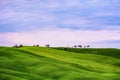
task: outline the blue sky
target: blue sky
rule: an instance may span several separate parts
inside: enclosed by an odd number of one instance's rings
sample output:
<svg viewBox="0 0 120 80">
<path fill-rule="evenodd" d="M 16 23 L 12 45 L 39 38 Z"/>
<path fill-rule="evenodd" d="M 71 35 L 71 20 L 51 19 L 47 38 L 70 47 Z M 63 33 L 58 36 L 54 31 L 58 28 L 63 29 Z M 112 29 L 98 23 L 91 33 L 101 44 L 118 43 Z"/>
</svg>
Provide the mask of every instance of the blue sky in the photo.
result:
<svg viewBox="0 0 120 80">
<path fill-rule="evenodd" d="M 21 43 L 27 45 L 38 44 L 43 45 L 47 43 L 48 43 L 54 46 L 71 46 L 77 44 L 89 44 L 94 47 L 111 47 L 120 48 L 120 0 L 0 0 L 0 45 L 8 45 L 19 44 Z"/>
</svg>

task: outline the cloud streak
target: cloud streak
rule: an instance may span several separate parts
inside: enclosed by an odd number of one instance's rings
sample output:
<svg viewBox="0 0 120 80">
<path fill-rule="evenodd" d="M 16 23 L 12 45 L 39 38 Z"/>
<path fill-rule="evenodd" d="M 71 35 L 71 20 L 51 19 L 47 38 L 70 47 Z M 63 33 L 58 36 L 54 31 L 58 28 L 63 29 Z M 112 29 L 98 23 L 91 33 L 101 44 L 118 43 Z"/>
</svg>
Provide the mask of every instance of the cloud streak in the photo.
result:
<svg viewBox="0 0 120 80">
<path fill-rule="evenodd" d="M 61 30 L 37 30 L 33 31 L 21 32 L 12 32 L 0 34 L 0 36 L 3 40 L 1 41 L 10 42 L 16 44 L 24 44 L 28 45 L 39 44 L 43 46 L 46 44 L 51 44 L 53 46 L 68 46 L 66 45 L 73 46 L 75 44 L 91 44 L 95 46 L 97 44 L 93 44 L 96 42 L 97 43 L 106 41 L 111 40 L 111 41 L 120 40 L 120 32 L 118 31 L 103 31 L 105 30 L 98 31 L 86 30 L 88 31 L 81 30 L 77 30 L 73 31 L 75 30 L 63 29 L 59 29 Z M 113 47 L 115 47 L 114 45 Z"/>
</svg>

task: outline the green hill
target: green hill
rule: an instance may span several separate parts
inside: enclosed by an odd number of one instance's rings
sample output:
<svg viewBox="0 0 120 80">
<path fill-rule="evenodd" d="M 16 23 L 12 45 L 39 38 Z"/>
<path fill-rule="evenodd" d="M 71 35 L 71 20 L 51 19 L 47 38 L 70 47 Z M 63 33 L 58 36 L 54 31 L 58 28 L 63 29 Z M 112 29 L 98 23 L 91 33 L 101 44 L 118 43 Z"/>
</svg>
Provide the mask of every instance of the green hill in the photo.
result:
<svg viewBox="0 0 120 80">
<path fill-rule="evenodd" d="M 16 48 L 4 47 L 0 47 L 0 80 L 120 80 L 120 50 L 118 49 L 80 49 L 70 48 L 66 49 L 62 48 L 52 49 L 54 48 L 36 47 L 28 47 Z"/>
</svg>

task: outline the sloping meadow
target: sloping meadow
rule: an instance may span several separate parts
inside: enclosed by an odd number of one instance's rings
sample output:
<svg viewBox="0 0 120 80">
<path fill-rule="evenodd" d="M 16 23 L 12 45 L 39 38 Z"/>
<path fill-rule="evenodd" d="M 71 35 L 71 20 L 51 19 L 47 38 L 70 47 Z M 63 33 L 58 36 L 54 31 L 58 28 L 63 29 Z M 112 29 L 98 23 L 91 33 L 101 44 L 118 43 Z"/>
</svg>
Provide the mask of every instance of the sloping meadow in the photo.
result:
<svg viewBox="0 0 120 80">
<path fill-rule="evenodd" d="M 119 80 L 120 78 L 120 50 L 118 49 L 84 49 L 70 48 L 64 49 L 66 48 L 55 48 L 35 47 L 28 47 L 16 48 L 4 47 L 0 47 L 0 80 Z"/>
</svg>

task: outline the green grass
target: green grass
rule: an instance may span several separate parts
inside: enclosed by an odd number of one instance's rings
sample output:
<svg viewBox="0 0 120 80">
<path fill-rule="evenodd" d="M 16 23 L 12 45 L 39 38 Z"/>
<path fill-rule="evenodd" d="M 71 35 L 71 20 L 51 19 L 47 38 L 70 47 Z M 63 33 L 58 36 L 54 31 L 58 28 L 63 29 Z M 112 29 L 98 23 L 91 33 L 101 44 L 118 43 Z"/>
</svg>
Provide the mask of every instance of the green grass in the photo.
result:
<svg viewBox="0 0 120 80">
<path fill-rule="evenodd" d="M 84 49 L 70 48 L 66 49 L 62 48 L 52 49 L 54 48 L 36 47 L 28 47 L 16 48 L 4 47 L 0 47 L 0 80 L 120 80 L 120 50 L 118 49 Z"/>
</svg>

